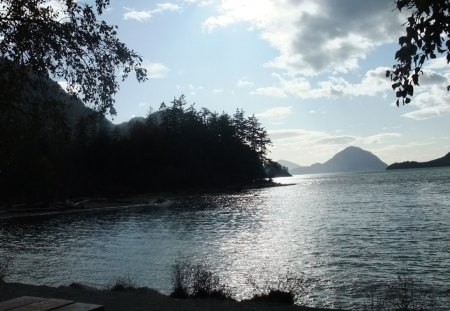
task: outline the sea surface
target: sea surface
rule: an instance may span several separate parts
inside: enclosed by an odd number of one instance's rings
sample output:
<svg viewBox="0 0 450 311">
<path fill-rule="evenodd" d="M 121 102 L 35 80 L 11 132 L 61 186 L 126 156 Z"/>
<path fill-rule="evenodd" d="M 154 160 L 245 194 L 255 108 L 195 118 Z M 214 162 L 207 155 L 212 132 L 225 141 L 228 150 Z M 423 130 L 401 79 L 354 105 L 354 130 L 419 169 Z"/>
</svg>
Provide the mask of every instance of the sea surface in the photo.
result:
<svg viewBox="0 0 450 311">
<path fill-rule="evenodd" d="M 372 285 L 395 281 L 398 273 L 403 271 L 433 290 L 442 311 L 450 304 L 450 169 L 421 169 L 368 173 L 304 175 L 277 179 L 280 183 L 292 185 L 246 191 L 241 193 L 197 196 L 164 203 L 157 207 L 133 208 L 0 221 L 0 259 L 9 261 L 9 272 L 7 280 L 34 284 L 67 285 L 74 281 L 102 287 L 113 283 L 117 277 L 130 277 L 137 285 L 151 287 L 165 293 L 171 291 L 171 273 L 174 263 L 182 261 L 208 265 L 234 292 L 239 299 L 248 298 L 254 290 L 254 285 L 275 284 L 279 276 L 292 275 L 304 275 L 311 283 L 299 301 L 311 306 L 358 308 L 365 302 Z"/>
</svg>

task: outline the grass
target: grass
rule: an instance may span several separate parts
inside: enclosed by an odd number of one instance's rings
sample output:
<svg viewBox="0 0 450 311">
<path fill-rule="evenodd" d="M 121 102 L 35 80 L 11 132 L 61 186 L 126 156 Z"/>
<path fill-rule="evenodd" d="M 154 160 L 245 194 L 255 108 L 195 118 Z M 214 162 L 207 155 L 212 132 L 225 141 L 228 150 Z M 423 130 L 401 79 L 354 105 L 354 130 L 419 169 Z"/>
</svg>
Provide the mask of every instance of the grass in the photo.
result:
<svg viewBox="0 0 450 311">
<path fill-rule="evenodd" d="M 111 291 L 117 291 L 115 292 L 122 291 L 132 291 L 137 289 L 137 283 L 136 278 L 132 277 L 128 274 L 125 276 L 117 277 L 111 284 L 107 286 L 107 289 Z"/>
<path fill-rule="evenodd" d="M 6 277 L 8 270 L 8 264 L 5 262 L 1 262 L 0 260 L 0 282 L 4 282 L 5 277 Z"/>
<path fill-rule="evenodd" d="M 304 274 L 299 274 L 289 271 L 284 274 L 279 274 L 277 281 L 265 281 L 262 286 L 258 285 L 253 279 L 248 279 L 255 292 L 254 296 L 246 301 L 259 302 L 265 302 L 292 305 L 296 303 L 306 292 L 310 285 L 310 280 L 306 278 Z"/>
<path fill-rule="evenodd" d="M 207 265 L 196 264 L 192 264 L 186 261 L 177 261 L 172 268 L 172 292 L 169 297 L 181 299 L 194 298 L 233 299 L 231 292 L 226 286 L 222 284 L 219 277 L 213 273 Z"/>
<path fill-rule="evenodd" d="M 426 287 L 414 279 L 407 270 L 402 270 L 397 275 L 397 279 L 389 283 L 379 286 L 373 287 L 369 290 L 368 301 L 364 306 L 363 311 L 429 311 L 434 310 L 435 301 L 432 288 L 428 286 Z"/>
</svg>

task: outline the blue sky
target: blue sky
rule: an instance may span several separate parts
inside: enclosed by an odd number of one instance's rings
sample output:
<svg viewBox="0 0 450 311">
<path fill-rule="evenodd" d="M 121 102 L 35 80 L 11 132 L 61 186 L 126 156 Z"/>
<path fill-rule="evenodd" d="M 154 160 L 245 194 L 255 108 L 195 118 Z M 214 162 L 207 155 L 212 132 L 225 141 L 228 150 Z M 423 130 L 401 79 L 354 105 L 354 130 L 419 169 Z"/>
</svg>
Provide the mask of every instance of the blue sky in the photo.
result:
<svg viewBox="0 0 450 311">
<path fill-rule="evenodd" d="M 442 156 L 450 151 L 450 96 L 446 89 L 450 76 L 450 67 L 442 57 L 429 63 L 411 104 L 398 108 L 393 104 L 395 100 L 390 81 L 385 78 L 385 70 L 393 65 L 398 38 L 402 31 L 402 16 L 396 11 L 393 0 L 176 0 L 169 2 L 134 0 L 111 0 L 111 6 L 103 17 L 108 23 L 118 25 L 120 38 L 131 48 L 141 54 L 150 73 L 150 80 L 140 84 L 130 77 L 123 85 L 116 97 L 117 116 L 112 121 L 117 124 L 136 116 L 145 116 L 150 109 L 157 109 L 161 103 L 185 93 L 188 102 L 220 112 L 232 113 L 238 108 L 243 108 L 247 114 L 255 114 L 268 131 L 273 142 L 269 156 L 275 160 L 284 159 L 304 165 L 325 161 L 337 152 L 350 145 L 359 146 L 374 153 L 387 163 L 409 160 L 425 161 Z"/>
</svg>

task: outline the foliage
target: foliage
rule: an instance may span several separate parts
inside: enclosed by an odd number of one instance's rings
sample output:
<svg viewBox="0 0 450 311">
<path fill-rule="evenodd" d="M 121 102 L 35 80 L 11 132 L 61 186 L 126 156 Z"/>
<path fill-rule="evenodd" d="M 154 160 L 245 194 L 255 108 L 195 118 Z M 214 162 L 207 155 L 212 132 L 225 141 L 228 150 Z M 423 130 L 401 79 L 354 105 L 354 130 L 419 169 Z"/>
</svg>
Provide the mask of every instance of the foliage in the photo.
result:
<svg viewBox="0 0 450 311">
<path fill-rule="evenodd" d="M 6 262 L 4 262 L 0 261 L 0 283 L 3 282 L 4 282 L 4 280 L 7 274 L 8 270 L 8 266 Z"/>
<path fill-rule="evenodd" d="M 212 273 L 207 265 L 203 265 L 199 264 L 195 265 L 183 260 L 182 262 L 176 262 L 172 269 L 172 280 L 173 290 L 170 297 L 182 299 L 191 298 L 204 298 L 227 299 L 232 299 L 231 291 L 225 286 L 220 283 L 220 278 Z"/>
<path fill-rule="evenodd" d="M 78 114 L 76 118 L 71 114 L 66 116 L 67 107 L 60 103 L 55 103 L 55 107 L 61 107 L 54 118 L 44 109 L 33 112 L 35 123 L 19 117 L 20 113 L 12 120 L 21 126 L 8 126 L 10 118 L 1 119 L 6 121 L 0 123 L 0 134 L 5 133 L 4 140 L 0 140 L 1 147 L 0 160 L 0 199 L 13 201 L 22 200 L 33 201 L 63 199 L 80 196 L 111 195 L 118 196 L 144 192 L 188 190 L 198 188 L 205 189 L 210 188 L 215 189 L 226 186 L 240 186 L 265 179 L 263 164 L 266 160 L 262 152 L 268 139 L 263 128 L 255 121 L 253 130 L 265 138 L 252 142 L 252 137 L 238 131 L 235 118 L 224 113 L 220 114 L 203 109 L 198 110 L 192 105 L 188 107 L 183 95 L 146 118 L 136 119 L 124 124 L 116 126 L 89 110 Z M 57 120 L 65 120 L 65 131 L 58 131 Z M 244 122 L 253 117 L 243 118 Z"/>
<path fill-rule="evenodd" d="M 135 290 L 137 287 L 137 283 L 135 279 L 129 275 L 124 276 L 116 278 L 112 285 L 108 285 L 107 288 L 111 291 L 128 291 Z"/>
<path fill-rule="evenodd" d="M 311 281 L 302 274 L 297 274 L 289 271 L 284 274 L 279 275 L 277 281 L 265 281 L 263 286 L 258 285 L 253 279 L 248 280 L 256 292 L 254 295 L 249 301 L 261 302 L 269 302 L 287 304 L 294 304 L 305 294 L 310 285 Z"/>
<path fill-rule="evenodd" d="M 396 94 L 397 99 L 396 103 L 397 107 L 401 101 L 404 105 L 410 103 L 412 97 L 414 92 L 414 86 L 419 86 L 419 75 L 423 73 L 422 68 L 425 62 L 431 59 L 435 59 L 437 55 L 446 53 L 447 64 L 450 60 L 450 6 L 448 0 L 396 0 L 398 10 L 406 9 L 410 15 L 407 20 L 406 25 L 406 35 L 399 37 L 399 43 L 400 47 L 394 56 L 398 63 L 393 66 L 393 70 L 388 70 L 385 75 L 393 81 L 392 87 Z"/>
<path fill-rule="evenodd" d="M 396 280 L 383 286 L 372 287 L 369 293 L 369 302 L 364 305 L 364 311 L 430 311 L 434 309 L 434 302 L 431 288 L 422 286 L 411 277 L 406 270 L 402 270 L 397 276 Z"/>
<path fill-rule="evenodd" d="M 120 87 L 115 75 L 120 69 L 123 80 L 134 70 L 138 82 L 146 79 L 146 70 L 141 66 L 142 58 L 117 38 L 117 27 L 109 25 L 98 18 L 105 10 L 109 4 L 110 0 L 96 0 L 94 6 L 71 0 L 0 0 L 0 58 L 12 63 L 5 75 L 11 75 L 2 82 L 8 86 L 1 95 L 8 99 L 8 104 L 12 106 L 11 99 L 15 97 L 20 97 L 23 92 L 23 85 L 29 82 L 33 74 L 43 78 L 50 78 L 67 81 L 68 85 L 67 91 L 72 94 L 81 94 L 84 103 L 90 103 L 102 114 L 106 113 L 115 114 L 113 97 Z M 15 96 L 11 96 L 11 90 L 16 91 Z"/>
</svg>

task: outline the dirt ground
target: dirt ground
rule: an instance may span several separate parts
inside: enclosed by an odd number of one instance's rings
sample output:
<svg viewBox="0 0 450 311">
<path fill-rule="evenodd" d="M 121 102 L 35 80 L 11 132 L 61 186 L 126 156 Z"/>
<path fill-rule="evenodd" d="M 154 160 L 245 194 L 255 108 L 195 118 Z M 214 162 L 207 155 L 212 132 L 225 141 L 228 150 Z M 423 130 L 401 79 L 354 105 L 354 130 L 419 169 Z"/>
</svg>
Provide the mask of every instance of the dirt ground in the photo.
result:
<svg viewBox="0 0 450 311">
<path fill-rule="evenodd" d="M 105 306 L 105 311 L 142 311 L 146 310 L 159 311 L 192 311 L 196 310 L 201 311 L 220 310 L 241 311 L 254 311 L 258 310 L 267 311 L 285 311 L 289 310 L 296 311 L 330 311 L 330 309 L 321 309 L 296 306 L 289 306 L 277 304 L 248 302 L 239 302 L 209 299 L 184 299 L 186 300 L 173 299 L 154 290 L 145 288 L 127 292 L 114 292 L 103 290 L 67 287 L 58 287 L 36 286 L 17 283 L 0 283 L 0 302 L 22 296 L 30 296 L 65 299 L 79 302 L 97 304 Z"/>
</svg>

